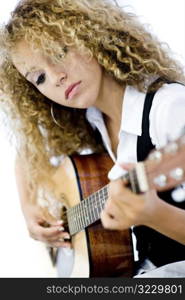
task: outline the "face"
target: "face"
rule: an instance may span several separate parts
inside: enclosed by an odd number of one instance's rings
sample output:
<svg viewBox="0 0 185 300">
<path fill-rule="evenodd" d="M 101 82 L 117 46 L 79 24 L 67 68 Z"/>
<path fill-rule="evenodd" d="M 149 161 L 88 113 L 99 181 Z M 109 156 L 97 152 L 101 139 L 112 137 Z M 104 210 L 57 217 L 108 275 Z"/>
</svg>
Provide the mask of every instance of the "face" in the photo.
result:
<svg viewBox="0 0 185 300">
<path fill-rule="evenodd" d="M 30 82 L 44 95 L 48 98 L 62 105 L 75 108 L 86 108 L 95 104 L 100 96 L 101 92 L 101 83 L 103 74 L 102 69 L 96 60 L 93 57 L 90 61 L 87 56 L 80 53 L 73 48 L 69 48 L 61 63 L 54 64 L 50 58 L 51 57 L 46 57 L 40 52 L 36 52 L 30 49 L 29 45 L 24 42 L 22 42 L 17 45 L 16 50 L 12 54 L 13 64 L 22 75 Z"/>
</svg>

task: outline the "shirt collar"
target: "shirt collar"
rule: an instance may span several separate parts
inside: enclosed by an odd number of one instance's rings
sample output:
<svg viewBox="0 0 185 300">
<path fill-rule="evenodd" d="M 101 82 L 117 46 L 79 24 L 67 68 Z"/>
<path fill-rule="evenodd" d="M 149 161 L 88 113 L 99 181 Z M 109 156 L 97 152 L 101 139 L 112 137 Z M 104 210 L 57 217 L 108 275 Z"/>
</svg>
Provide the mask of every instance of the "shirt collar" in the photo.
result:
<svg viewBox="0 0 185 300">
<path fill-rule="evenodd" d="M 127 86 L 125 90 L 123 104 L 122 112 L 121 125 L 119 135 L 122 131 L 127 132 L 133 134 L 141 136 L 142 132 L 142 121 L 144 102 L 146 94 L 142 92 L 139 92 L 136 88 L 129 86 Z M 100 124 L 104 124 L 102 113 L 96 108 L 92 106 L 87 109 L 86 113 L 86 117 L 88 121 L 89 121 L 93 128 L 98 128 Z"/>
<path fill-rule="evenodd" d="M 142 134 L 142 122 L 143 112 L 144 102 L 146 94 L 142 92 L 139 92 L 136 88 L 129 86 L 127 86 L 125 90 L 123 103 L 122 114 L 120 131 L 124 131 L 133 134 L 141 136 Z"/>
</svg>

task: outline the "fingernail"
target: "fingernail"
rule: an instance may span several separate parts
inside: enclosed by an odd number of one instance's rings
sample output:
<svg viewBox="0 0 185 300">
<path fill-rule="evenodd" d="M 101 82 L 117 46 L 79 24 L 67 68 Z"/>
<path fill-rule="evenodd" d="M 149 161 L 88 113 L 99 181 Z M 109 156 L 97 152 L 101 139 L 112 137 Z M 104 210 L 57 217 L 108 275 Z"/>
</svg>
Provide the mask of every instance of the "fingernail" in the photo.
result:
<svg viewBox="0 0 185 300">
<path fill-rule="evenodd" d="M 59 229 L 58 227 L 58 231 L 64 231 L 64 227 L 60 227 Z"/>
<path fill-rule="evenodd" d="M 57 221 L 58 226 L 59 225 L 61 225 L 65 222 L 62 220 L 61 220 Z"/>
<path fill-rule="evenodd" d="M 70 238 L 71 237 L 67 234 L 68 235 L 63 236 L 63 238 L 69 240 Z"/>
</svg>

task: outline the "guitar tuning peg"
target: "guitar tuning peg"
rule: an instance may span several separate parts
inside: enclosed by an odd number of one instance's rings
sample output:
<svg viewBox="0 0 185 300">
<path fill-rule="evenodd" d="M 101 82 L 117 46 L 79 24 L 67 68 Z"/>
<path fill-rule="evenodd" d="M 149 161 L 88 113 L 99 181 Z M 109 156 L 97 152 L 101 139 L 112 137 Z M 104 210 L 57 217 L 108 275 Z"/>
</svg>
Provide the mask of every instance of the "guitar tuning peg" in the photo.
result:
<svg viewBox="0 0 185 300">
<path fill-rule="evenodd" d="M 162 174 L 154 178 L 154 181 L 153 181 L 155 185 L 162 187 L 164 187 L 167 183 L 167 179 L 166 175 Z"/>
<path fill-rule="evenodd" d="M 148 159 L 151 160 L 160 161 L 162 158 L 162 153 L 159 151 L 157 150 L 155 151 L 150 154 L 149 153 Z"/>
<path fill-rule="evenodd" d="M 167 145 L 164 149 L 165 154 L 166 153 L 170 153 L 168 154 L 172 153 L 176 153 L 179 147 L 177 143 L 176 142 L 172 142 L 168 144 Z"/>
<path fill-rule="evenodd" d="M 184 175 L 184 170 L 181 168 L 177 168 L 173 169 L 170 173 L 170 177 L 176 180 L 182 180 L 182 179 Z"/>
<path fill-rule="evenodd" d="M 181 186 L 177 188 L 173 191 L 172 191 L 171 195 L 173 200 L 178 203 L 180 203 L 185 201 L 185 189 Z"/>
</svg>

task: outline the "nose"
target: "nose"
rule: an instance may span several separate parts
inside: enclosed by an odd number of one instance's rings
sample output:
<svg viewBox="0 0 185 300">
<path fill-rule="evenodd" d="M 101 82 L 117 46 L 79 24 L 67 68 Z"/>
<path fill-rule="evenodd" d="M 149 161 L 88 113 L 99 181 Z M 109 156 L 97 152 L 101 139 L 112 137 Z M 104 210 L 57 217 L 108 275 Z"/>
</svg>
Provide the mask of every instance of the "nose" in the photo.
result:
<svg viewBox="0 0 185 300">
<path fill-rule="evenodd" d="M 50 68 L 52 67 L 48 68 L 47 73 L 49 78 L 51 82 L 54 86 L 59 87 L 62 85 L 63 85 L 67 78 L 67 74 L 64 72 L 60 70 L 56 70 L 56 68 Z"/>
<path fill-rule="evenodd" d="M 56 87 L 61 87 L 59 86 L 63 85 L 67 78 L 67 74 L 63 73 L 61 75 L 60 73 L 58 77 L 57 78 L 56 83 Z"/>
</svg>

